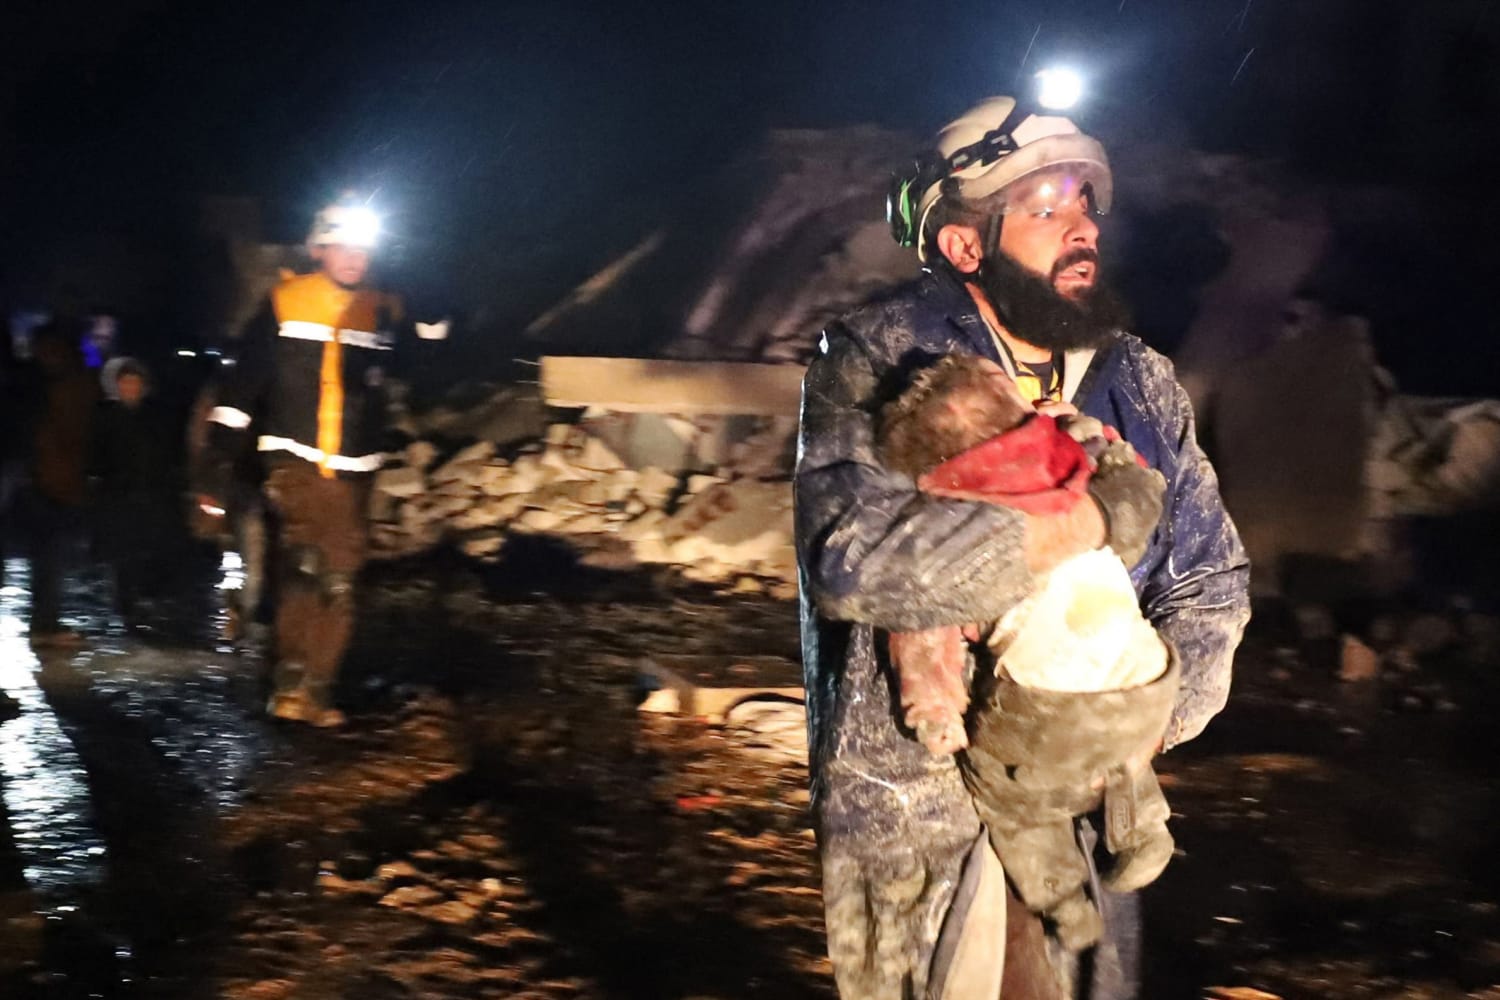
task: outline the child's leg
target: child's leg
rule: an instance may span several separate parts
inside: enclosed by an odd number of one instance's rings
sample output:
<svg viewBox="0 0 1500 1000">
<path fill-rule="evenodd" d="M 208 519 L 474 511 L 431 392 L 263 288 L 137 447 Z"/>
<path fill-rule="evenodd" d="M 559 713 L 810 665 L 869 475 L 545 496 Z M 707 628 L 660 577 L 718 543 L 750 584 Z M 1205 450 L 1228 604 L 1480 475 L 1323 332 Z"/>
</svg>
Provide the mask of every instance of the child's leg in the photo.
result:
<svg viewBox="0 0 1500 1000">
<path fill-rule="evenodd" d="M 1105 789 L 1105 839 L 1107 848 L 1114 857 L 1114 863 L 1103 879 L 1106 886 L 1117 893 L 1135 891 L 1153 882 L 1171 860 L 1176 845 L 1166 825 L 1170 812 L 1152 767 L 1146 766 L 1131 770 L 1121 769 L 1110 776 Z"/>
<path fill-rule="evenodd" d="M 919 740 L 934 754 L 950 754 L 969 745 L 963 723 L 970 699 L 964 677 L 966 657 L 963 635 L 959 627 L 943 627 L 913 632 L 891 633 L 888 641 L 892 664 L 897 673 L 904 723 L 916 733 Z"/>
</svg>

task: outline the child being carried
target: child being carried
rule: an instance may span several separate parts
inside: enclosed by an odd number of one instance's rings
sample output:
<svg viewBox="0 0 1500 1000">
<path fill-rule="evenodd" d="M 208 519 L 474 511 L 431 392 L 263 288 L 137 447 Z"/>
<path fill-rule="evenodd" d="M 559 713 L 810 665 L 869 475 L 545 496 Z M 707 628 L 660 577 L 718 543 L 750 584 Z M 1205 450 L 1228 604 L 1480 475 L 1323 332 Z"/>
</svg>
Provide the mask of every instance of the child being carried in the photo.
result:
<svg viewBox="0 0 1500 1000">
<path fill-rule="evenodd" d="M 961 760 L 963 774 L 1009 878 L 1028 907 L 1053 921 L 1061 943 L 1075 951 L 1095 943 L 1103 930 L 1096 903 L 1089 896 L 1090 869 L 1074 835 L 1074 819 L 1105 805 L 1105 843 L 1115 859 L 1103 882 L 1115 891 L 1129 891 L 1153 882 L 1170 859 L 1174 845 L 1166 826 L 1169 811 L 1151 767 L 1132 760 L 1165 733 L 1179 684 L 1175 659 L 1142 614 L 1126 567 L 1119 556 L 1105 547 L 1072 557 L 1043 575 L 1034 594 L 996 622 L 963 630 L 956 626 L 890 634 L 891 663 L 897 673 L 904 722 L 935 755 L 968 749 Z M 909 388 L 879 415 L 877 447 L 887 467 L 911 476 L 924 493 L 1014 507 L 1037 515 L 1060 514 L 1089 499 L 1089 481 L 1121 463 L 1139 463 L 1133 449 L 1095 419 L 1077 416 L 1056 419 L 1036 413 L 1001 367 L 981 357 L 954 354 L 917 374 Z M 980 641 L 995 665 L 971 683 L 965 633 Z M 968 713 L 971 688 L 980 702 Z"/>
</svg>

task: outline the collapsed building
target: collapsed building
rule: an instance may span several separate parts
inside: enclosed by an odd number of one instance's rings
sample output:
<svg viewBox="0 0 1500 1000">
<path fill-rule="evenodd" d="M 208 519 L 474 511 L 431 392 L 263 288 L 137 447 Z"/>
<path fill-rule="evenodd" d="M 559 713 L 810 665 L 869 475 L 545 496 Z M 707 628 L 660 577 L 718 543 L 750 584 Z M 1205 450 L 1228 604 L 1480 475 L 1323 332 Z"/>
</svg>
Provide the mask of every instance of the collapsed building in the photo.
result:
<svg viewBox="0 0 1500 1000">
<path fill-rule="evenodd" d="M 706 237 L 700 226 L 652 233 L 531 323 L 524 333 L 544 357 L 538 385 L 508 385 L 417 416 L 401 410 L 398 421 L 412 443 L 376 483 L 376 550 L 398 556 L 449 543 L 477 560 L 496 560 L 508 536 L 535 533 L 567 541 L 588 564 L 672 564 L 689 578 L 788 596 L 794 592 L 790 482 L 800 376 L 821 328 L 838 315 L 918 272 L 914 255 L 891 242 L 880 212 L 887 177 L 915 145 L 903 136 L 872 128 L 829 133 L 779 132 L 728 172 L 722 191 L 751 175 L 761 178 L 726 230 Z M 1109 237 L 1119 282 L 1138 308 L 1146 340 L 1172 355 L 1200 415 L 1200 435 L 1220 470 L 1224 493 L 1255 565 L 1254 590 L 1265 597 L 1297 591 L 1310 565 L 1356 589 L 1395 592 L 1413 573 L 1402 525 L 1493 508 L 1500 500 L 1500 402 L 1403 395 L 1375 354 L 1368 321 L 1319 298 L 1320 277 L 1339 252 L 1330 194 L 1272 163 L 1138 145 L 1115 158 L 1119 206 Z M 646 348 L 658 361 L 562 356 L 611 346 Z"/>
</svg>

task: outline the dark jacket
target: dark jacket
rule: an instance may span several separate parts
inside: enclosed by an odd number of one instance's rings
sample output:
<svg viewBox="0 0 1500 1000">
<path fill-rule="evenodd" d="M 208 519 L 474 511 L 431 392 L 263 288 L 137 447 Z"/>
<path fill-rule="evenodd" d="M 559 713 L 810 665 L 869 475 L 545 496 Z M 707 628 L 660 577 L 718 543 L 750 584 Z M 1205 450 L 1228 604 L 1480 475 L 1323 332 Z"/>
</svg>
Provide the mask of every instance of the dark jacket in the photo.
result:
<svg viewBox="0 0 1500 1000">
<path fill-rule="evenodd" d="M 836 885 L 824 880 L 832 948 L 836 933 L 855 941 L 859 932 L 835 927 L 840 910 L 859 913 L 859 903 L 838 898 L 846 891 L 880 897 L 883 885 L 928 885 L 903 918 L 874 915 L 858 919 L 907 921 L 914 976 L 924 977 L 939 921 L 979 826 L 953 758 L 935 758 L 899 728 L 881 630 L 908 630 L 997 619 L 1032 589 L 1022 554 L 1025 515 L 1009 508 L 923 495 L 909 478 L 883 469 L 873 449 L 872 416 L 913 371 L 952 351 L 977 354 L 1005 363 L 966 290 L 946 273 L 930 273 L 827 330 L 805 379 L 796 493 L 796 517 L 814 801 L 826 872 L 841 873 Z M 1145 556 L 1132 573 L 1145 615 L 1182 658 L 1182 686 L 1167 736 L 1169 747 L 1197 735 L 1228 697 L 1232 656 L 1248 618 L 1248 565 L 1237 535 L 1220 501 L 1215 475 L 1195 441 L 1191 406 L 1168 361 L 1130 335 L 1118 334 L 1101 350 L 1067 356 L 1063 382 L 1078 409 L 1115 427 L 1168 482 L 1164 516 Z"/>
<path fill-rule="evenodd" d="M 384 382 L 412 338 L 398 298 L 371 289 L 345 290 L 320 272 L 288 279 L 276 287 L 243 333 L 218 383 L 216 405 L 210 415 L 209 468 L 228 470 L 242 453 L 246 434 L 255 423 L 256 448 L 270 457 L 290 457 L 318 464 L 336 473 L 374 472 L 385 460 Z"/>
<path fill-rule="evenodd" d="M 90 435 L 100 393 L 96 377 L 80 364 L 69 365 L 65 370 L 45 371 L 38 367 L 28 430 L 28 470 L 34 493 L 48 501 L 70 507 L 81 507 L 87 499 L 86 475 L 90 457 Z"/>
<path fill-rule="evenodd" d="M 99 490 L 104 500 L 166 500 L 179 491 L 179 452 L 168 416 L 150 397 L 133 408 L 116 401 L 107 402 L 99 409 L 93 441 L 93 472 L 99 479 Z"/>
</svg>

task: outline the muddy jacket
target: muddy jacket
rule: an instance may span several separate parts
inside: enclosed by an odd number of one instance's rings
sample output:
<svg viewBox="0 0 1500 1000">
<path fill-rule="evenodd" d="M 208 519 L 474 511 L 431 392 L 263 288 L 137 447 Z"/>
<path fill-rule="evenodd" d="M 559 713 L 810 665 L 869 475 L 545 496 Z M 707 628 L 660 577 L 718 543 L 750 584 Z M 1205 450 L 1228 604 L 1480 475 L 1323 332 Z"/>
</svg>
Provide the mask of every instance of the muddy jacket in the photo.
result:
<svg viewBox="0 0 1500 1000">
<path fill-rule="evenodd" d="M 210 415 L 209 467 L 226 469 L 239 454 L 244 434 L 256 423 L 256 449 L 271 456 L 294 457 L 318 465 L 326 474 L 372 472 L 384 464 L 384 380 L 407 339 L 401 303 L 393 296 L 370 289 L 346 290 L 320 272 L 288 279 L 276 287 L 240 339 L 233 366 L 227 366 L 218 386 L 217 403 Z"/>
<path fill-rule="evenodd" d="M 825 333 L 805 380 L 796 492 L 796 518 L 814 802 L 824 863 L 830 949 L 846 995 L 899 996 L 903 976 L 922 990 L 937 939 L 979 824 L 953 758 L 935 758 L 897 726 L 882 630 L 911 630 L 997 619 L 1031 591 L 1032 579 L 1023 562 L 1024 514 L 1005 507 L 922 495 L 909 478 L 883 469 L 874 454 L 872 415 L 901 388 L 908 373 L 952 352 L 969 352 L 1008 364 L 964 288 L 950 276 L 934 273 L 853 314 Z M 1219 497 L 1216 478 L 1196 442 L 1191 407 L 1167 360 L 1130 335 L 1120 334 L 1096 352 L 1070 352 L 1064 359 L 1064 395 L 1083 412 L 1115 427 L 1168 482 L 1164 515 L 1145 556 L 1131 574 L 1146 616 L 1181 657 L 1182 685 L 1166 739 L 1168 747 L 1196 736 L 1227 699 L 1232 655 L 1248 618 L 1248 564 Z"/>
</svg>

